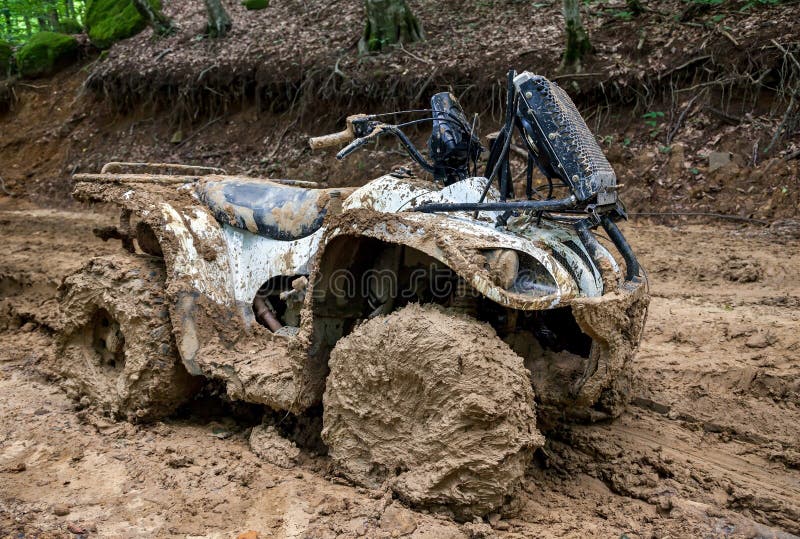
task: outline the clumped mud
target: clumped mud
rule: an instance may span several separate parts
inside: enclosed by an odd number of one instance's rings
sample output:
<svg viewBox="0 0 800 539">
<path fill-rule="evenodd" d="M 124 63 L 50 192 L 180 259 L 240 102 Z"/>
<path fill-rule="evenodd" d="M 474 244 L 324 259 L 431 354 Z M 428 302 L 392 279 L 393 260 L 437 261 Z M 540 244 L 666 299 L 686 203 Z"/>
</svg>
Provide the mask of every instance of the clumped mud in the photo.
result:
<svg viewBox="0 0 800 539">
<path fill-rule="evenodd" d="M 322 435 L 332 459 L 353 481 L 375 489 L 386 482 L 398 497 L 416 506 L 449 506 L 460 519 L 483 515 L 501 505 L 511 486 L 517 485 L 534 450 L 545 441 L 536 429 L 532 388 L 522 361 L 495 333 L 490 326 L 436 306 L 412 304 L 394 313 L 365 322 L 337 344 L 329 359 L 330 373 L 324 397 L 324 427 Z"/>
<path fill-rule="evenodd" d="M 175 411 L 197 389 L 198 381 L 191 378 L 180 361 L 174 343 L 168 308 L 164 295 L 165 276 L 163 262 L 152 257 L 119 254 L 91 259 L 82 269 L 66 278 L 61 288 L 55 361 L 51 368 L 60 376 L 67 392 L 83 402 L 90 403 L 104 412 L 134 420 L 161 417 Z"/>
<path fill-rule="evenodd" d="M 294 443 L 280 435 L 274 426 L 260 425 L 253 428 L 249 440 L 249 444 L 254 453 L 260 457 L 266 462 L 284 468 L 291 468 L 298 464 L 300 455 L 300 451 Z"/>
</svg>

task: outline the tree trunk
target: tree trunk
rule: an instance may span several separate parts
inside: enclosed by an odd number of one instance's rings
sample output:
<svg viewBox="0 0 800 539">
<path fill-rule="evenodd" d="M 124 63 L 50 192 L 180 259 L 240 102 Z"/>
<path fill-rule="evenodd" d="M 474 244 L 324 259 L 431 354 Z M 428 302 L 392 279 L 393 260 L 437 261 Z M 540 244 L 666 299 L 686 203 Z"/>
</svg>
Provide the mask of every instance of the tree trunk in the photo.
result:
<svg viewBox="0 0 800 539">
<path fill-rule="evenodd" d="M 173 26 L 169 18 L 164 15 L 161 11 L 152 5 L 149 0 L 133 0 L 133 4 L 139 13 L 153 28 L 158 35 L 168 35 L 174 30 Z"/>
<path fill-rule="evenodd" d="M 563 0 L 563 13 L 565 21 L 566 39 L 566 43 L 564 55 L 562 61 L 562 70 L 573 70 L 577 72 L 581 71 L 581 60 L 592 48 L 587 33 L 582 25 L 580 13 L 580 0 Z"/>
<path fill-rule="evenodd" d="M 10 9 L 5 3 L 2 10 L 5 22 L 5 31 L 8 35 L 12 35 L 12 22 Z"/>
<path fill-rule="evenodd" d="M 54 5 L 52 8 L 48 9 L 47 18 L 49 22 L 49 26 L 51 30 L 56 31 L 60 31 L 61 26 L 57 9 Z"/>
<path fill-rule="evenodd" d="M 222 5 L 221 0 L 205 0 L 208 18 L 208 22 L 207 33 L 213 37 L 224 37 L 230 29 L 232 24 L 229 16 Z"/>
<path fill-rule="evenodd" d="M 359 52 L 363 53 L 383 50 L 386 46 L 396 43 L 407 43 L 424 40 L 423 28 L 406 4 L 405 0 L 365 0 L 367 20 L 366 28 L 359 44 Z"/>
<path fill-rule="evenodd" d="M 635 16 L 641 15 L 645 11 L 641 0 L 626 0 L 626 6 L 628 10 Z"/>
</svg>

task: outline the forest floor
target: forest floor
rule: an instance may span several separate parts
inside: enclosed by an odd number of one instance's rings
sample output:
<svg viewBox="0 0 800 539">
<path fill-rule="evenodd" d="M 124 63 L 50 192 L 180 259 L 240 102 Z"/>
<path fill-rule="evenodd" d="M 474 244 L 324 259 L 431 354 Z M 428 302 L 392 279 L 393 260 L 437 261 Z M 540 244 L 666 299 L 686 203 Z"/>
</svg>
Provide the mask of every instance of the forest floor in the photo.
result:
<svg viewBox="0 0 800 539">
<path fill-rule="evenodd" d="M 358 0 L 283 0 L 255 13 L 228 2 L 235 26 L 232 35 L 220 42 L 199 38 L 203 22 L 201 3 L 167 2 L 166 11 L 179 23 L 176 35 L 155 41 L 149 30 L 50 78 L 0 83 L 0 423 L 0 536 L 229 537 L 251 529 L 266 537 L 533 537 L 791 537 L 800 535 L 800 283 L 800 125 L 783 123 L 790 93 L 800 79 L 786 50 L 798 51 L 797 2 L 770 5 L 732 0 L 711 13 L 675 0 L 656 1 L 640 19 L 625 14 L 622 0 L 587 4 L 587 22 L 596 50 L 577 75 L 559 74 L 556 50 L 560 50 L 559 2 L 466 1 L 410 2 L 426 29 L 429 40 L 360 59 L 354 49 L 362 28 Z M 550 434 L 546 448 L 529 467 L 522 488 L 501 512 L 481 522 L 457 524 L 443 516 L 409 511 L 384 492 L 355 488 L 333 475 L 327 457 L 302 449 L 298 463 L 284 469 L 260 460 L 248 447 L 248 434 L 259 419 L 208 396 L 166 421 L 148 425 L 116 423 L 77 408 L 45 374 L 53 353 L 51 328 L 56 290 L 62 278 L 92 257 L 119 249 L 94 237 L 91 228 L 115 221 L 108 208 L 81 206 L 70 199 L 72 173 L 97 171 L 107 161 L 177 162 L 221 166 L 229 172 L 317 181 L 333 186 L 359 185 L 408 160 L 393 141 L 384 141 L 339 163 L 330 151 L 310 152 L 307 137 L 341 130 L 346 114 L 423 107 L 433 92 L 452 89 L 470 112 L 481 112 L 481 133 L 493 132 L 501 118 L 504 73 L 510 66 L 559 78 L 597 134 L 623 185 L 621 196 L 636 217 L 623 228 L 649 274 L 652 302 L 642 347 L 635 360 L 635 399 L 616 422 L 571 426 Z M 643 217 L 649 213 L 721 213 L 745 220 L 746 224 L 711 221 L 690 216 Z M 410 131 L 415 142 L 425 143 L 425 128 Z"/>
</svg>

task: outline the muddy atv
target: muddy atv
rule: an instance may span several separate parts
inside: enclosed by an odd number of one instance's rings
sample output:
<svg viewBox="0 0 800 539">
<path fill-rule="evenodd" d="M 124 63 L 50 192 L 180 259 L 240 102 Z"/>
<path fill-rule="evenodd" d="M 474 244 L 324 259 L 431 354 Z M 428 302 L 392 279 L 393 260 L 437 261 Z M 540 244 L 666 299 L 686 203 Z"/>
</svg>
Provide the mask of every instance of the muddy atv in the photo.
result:
<svg viewBox="0 0 800 539">
<path fill-rule="evenodd" d="M 62 283 L 58 370 L 71 394 L 106 413 L 135 421 L 167 415 L 192 396 L 203 378 L 223 384 L 229 398 L 298 414 L 323 404 L 323 438 L 337 471 L 359 485 L 388 488 L 411 505 L 449 509 L 459 518 L 471 518 L 497 509 L 521 478 L 534 450 L 545 442 L 540 429 L 564 420 L 593 420 L 616 416 L 625 402 L 627 372 L 642 331 L 648 301 L 639 264 L 614 221 L 625 217 L 612 169 L 566 93 L 542 76 L 510 73 L 505 125 L 491 140 L 483 175 L 477 172 L 484 149 L 474 127 L 450 93 L 435 94 L 425 118 L 399 124 L 383 123 L 387 115 L 351 115 L 344 132 L 310 140 L 312 148 L 348 144 L 337 155 L 342 158 L 380 136 L 396 136 L 414 161 L 435 181 L 424 181 L 402 168 L 357 188 L 325 188 L 306 182 L 233 176 L 215 168 L 164 164 L 108 163 L 99 174 L 76 174 L 75 198 L 115 204 L 121 209 L 119 225 L 96 231 L 101 237 L 119 239 L 124 247 L 118 255 L 96 258 Z M 401 128 L 424 121 L 433 122 L 426 159 Z M 528 157 L 524 181 L 512 181 L 509 150 L 516 135 Z M 600 226 L 609 238 L 602 243 L 593 231 Z"/>
</svg>

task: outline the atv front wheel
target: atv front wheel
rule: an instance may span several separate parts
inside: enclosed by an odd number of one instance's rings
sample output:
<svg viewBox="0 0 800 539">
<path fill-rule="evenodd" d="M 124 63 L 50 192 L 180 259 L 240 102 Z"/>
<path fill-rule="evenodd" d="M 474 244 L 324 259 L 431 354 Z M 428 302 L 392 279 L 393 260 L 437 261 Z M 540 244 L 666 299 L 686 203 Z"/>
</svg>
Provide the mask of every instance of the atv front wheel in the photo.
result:
<svg viewBox="0 0 800 539">
<path fill-rule="evenodd" d="M 132 420 L 154 419 L 171 413 L 193 393 L 197 385 L 179 360 L 172 335 L 168 309 L 164 299 L 165 273 L 162 261 L 148 257 L 132 255 L 117 255 L 93 259 L 80 270 L 66 278 L 62 287 L 60 306 L 62 325 L 57 341 L 56 371 L 64 380 L 64 386 L 68 393 L 89 403 L 102 412 Z"/>
<path fill-rule="evenodd" d="M 535 426 L 534 396 L 524 362 L 495 333 L 489 325 L 437 306 L 412 304 L 384 317 L 377 317 L 362 324 L 337 343 L 330 356 L 330 370 L 324 396 L 323 437 L 332 459 L 342 473 L 355 482 L 374 489 L 387 482 L 396 495 L 414 506 L 449 508 L 460 520 L 484 515 L 500 506 L 522 477 L 533 452 L 544 441 Z"/>
</svg>

